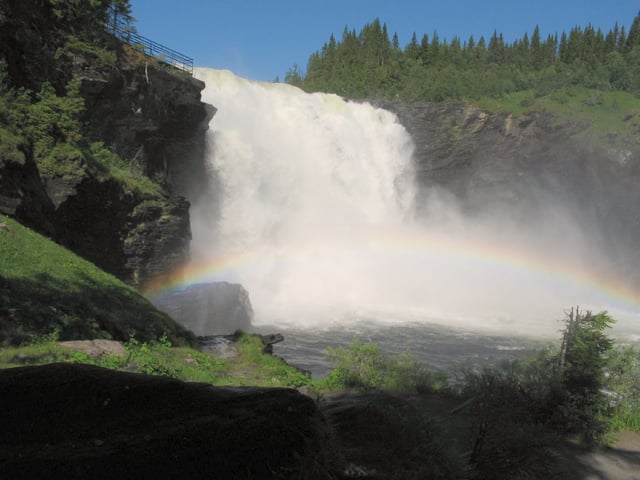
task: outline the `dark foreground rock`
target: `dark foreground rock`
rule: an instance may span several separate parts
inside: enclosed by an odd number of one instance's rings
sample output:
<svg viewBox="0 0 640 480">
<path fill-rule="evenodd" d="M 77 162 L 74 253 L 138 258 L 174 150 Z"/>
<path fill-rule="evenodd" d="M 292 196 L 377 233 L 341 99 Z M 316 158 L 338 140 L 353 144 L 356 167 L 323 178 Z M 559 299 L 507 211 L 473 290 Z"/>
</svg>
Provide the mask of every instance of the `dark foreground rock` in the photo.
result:
<svg viewBox="0 0 640 480">
<path fill-rule="evenodd" d="M 253 311 L 248 292 L 241 285 L 224 282 L 207 283 L 191 285 L 183 289 L 167 293 L 159 297 L 151 299 L 155 306 L 198 335 L 217 335 L 226 334 L 241 329 L 250 329 L 253 316 Z"/>
<path fill-rule="evenodd" d="M 0 478 L 91 478 L 124 478 L 309 479 L 336 478 L 332 473 L 339 469 L 330 441 L 328 428 L 313 400 L 291 389 L 243 388 L 218 388 L 203 384 L 187 383 L 167 378 L 120 372 L 84 365 L 53 364 L 44 366 L 0 370 Z"/>
</svg>

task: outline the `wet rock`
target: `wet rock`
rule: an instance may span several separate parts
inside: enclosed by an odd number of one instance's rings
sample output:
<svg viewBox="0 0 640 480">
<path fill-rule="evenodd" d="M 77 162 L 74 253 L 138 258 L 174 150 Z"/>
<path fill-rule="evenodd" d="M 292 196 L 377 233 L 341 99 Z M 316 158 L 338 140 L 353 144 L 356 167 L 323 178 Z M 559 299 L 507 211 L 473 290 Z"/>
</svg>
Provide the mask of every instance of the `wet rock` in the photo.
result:
<svg viewBox="0 0 640 480">
<path fill-rule="evenodd" d="M 250 328 L 253 317 L 253 311 L 248 293 L 241 285 L 224 282 L 213 282 L 211 283 L 191 285 L 181 290 L 173 291 L 151 299 L 155 306 L 198 335 L 210 335 L 227 334 L 240 329 L 246 330 Z"/>
</svg>

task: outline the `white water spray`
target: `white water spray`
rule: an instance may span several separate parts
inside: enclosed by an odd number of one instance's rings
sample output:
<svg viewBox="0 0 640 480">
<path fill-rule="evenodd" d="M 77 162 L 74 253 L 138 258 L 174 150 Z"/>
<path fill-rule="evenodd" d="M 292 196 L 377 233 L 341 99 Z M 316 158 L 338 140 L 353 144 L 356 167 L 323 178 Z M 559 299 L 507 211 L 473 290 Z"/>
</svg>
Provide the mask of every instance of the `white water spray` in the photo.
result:
<svg viewBox="0 0 640 480">
<path fill-rule="evenodd" d="M 598 310 L 605 297 L 589 288 L 528 267 L 527 262 L 497 262 L 484 255 L 482 248 L 509 252 L 519 235 L 495 234 L 495 229 L 447 221 L 447 226 L 419 224 L 413 219 L 414 182 L 411 139 L 393 114 L 367 104 L 349 103 L 334 95 L 307 94 L 289 85 L 250 82 L 225 71 L 199 69 L 196 75 L 207 84 L 202 100 L 218 108 L 208 131 L 208 161 L 212 182 L 221 189 L 219 205 L 195 204 L 192 208 L 192 253 L 195 263 L 212 262 L 226 267 L 215 269 L 210 279 L 240 282 L 249 291 L 258 323 L 303 325 L 327 323 L 352 318 L 375 318 L 379 320 L 421 320 L 498 328 L 502 330 L 541 333 L 542 323 L 546 333 L 555 336 L 563 310 L 576 302 L 593 303 Z M 520 243 L 532 243 L 523 232 Z M 567 255 L 558 249 L 547 256 Z"/>
</svg>

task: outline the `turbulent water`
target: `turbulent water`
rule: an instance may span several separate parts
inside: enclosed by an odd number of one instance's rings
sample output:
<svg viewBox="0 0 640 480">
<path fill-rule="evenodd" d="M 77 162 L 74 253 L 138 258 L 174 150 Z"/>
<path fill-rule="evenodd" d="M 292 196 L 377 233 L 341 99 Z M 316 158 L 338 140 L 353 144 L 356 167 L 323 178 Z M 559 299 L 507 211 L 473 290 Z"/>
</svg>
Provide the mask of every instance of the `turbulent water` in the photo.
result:
<svg viewBox="0 0 640 480">
<path fill-rule="evenodd" d="M 616 289 L 584 269 L 590 252 L 577 241 L 565 244 L 538 225 L 529 230 L 509 228 L 502 218 L 483 224 L 468 221 L 443 199 L 433 198 L 429 218 L 414 218 L 415 182 L 412 159 L 412 140 L 393 114 L 367 104 L 346 102 L 335 95 L 307 94 L 289 85 L 250 82 L 225 71 L 199 69 L 196 75 L 206 83 L 202 100 L 218 108 L 207 133 L 210 195 L 205 195 L 192 206 L 193 254 L 195 265 L 210 265 L 206 279 L 239 282 L 249 291 L 257 325 L 272 325 L 298 332 L 313 328 L 316 332 L 341 331 L 351 325 L 378 324 L 401 326 L 434 324 L 509 335 L 556 336 L 564 310 L 574 304 L 601 310 L 607 308 L 628 319 L 625 326 L 634 330 L 638 316 L 637 307 L 610 294 Z M 580 232 L 566 232 L 561 236 L 578 238 Z"/>
</svg>

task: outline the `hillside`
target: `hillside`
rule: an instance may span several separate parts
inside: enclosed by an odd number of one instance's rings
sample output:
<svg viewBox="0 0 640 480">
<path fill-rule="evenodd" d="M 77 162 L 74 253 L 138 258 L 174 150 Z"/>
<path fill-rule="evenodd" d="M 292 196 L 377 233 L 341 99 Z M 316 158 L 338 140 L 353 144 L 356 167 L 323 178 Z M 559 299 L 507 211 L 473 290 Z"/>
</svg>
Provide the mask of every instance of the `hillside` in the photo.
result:
<svg viewBox="0 0 640 480">
<path fill-rule="evenodd" d="M 175 344 L 191 344 L 195 342 L 194 335 L 160 311 L 132 288 L 94 265 L 6 216 L 0 215 L 0 299 L 0 345 L 18 344 L 34 340 L 37 336 L 52 335 L 64 340 L 75 339 L 107 338 L 126 341 L 132 336 L 141 341 L 156 340 L 165 335 Z"/>
</svg>

